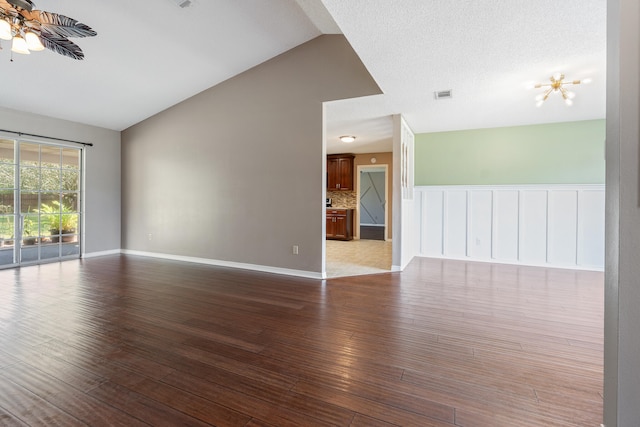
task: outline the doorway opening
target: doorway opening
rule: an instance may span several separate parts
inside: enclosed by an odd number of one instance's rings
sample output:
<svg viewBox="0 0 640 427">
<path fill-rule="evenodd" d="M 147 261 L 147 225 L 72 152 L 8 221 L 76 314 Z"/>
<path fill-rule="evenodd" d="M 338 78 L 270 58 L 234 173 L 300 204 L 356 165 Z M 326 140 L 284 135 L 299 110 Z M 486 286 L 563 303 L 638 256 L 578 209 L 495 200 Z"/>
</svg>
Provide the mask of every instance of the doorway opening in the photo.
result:
<svg viewBox="0 0 640 427">
<path fill-rule="evenodd" d="M 350 202 L 349 207 L 354 210 L 353 221 L 354 239 L 349 241 L 331 240 L 325 240 L 326 260 L 326 274 L 328 278 L 380 273 L 392 271 L 392 247 L 389 214 L 390 205 L 386 202 L 390 199 L 389 169 L 392 163 L 392 153 L 376 153 L 378 164 L 358 164 L 366 159 L 367 163 L 373 158 L 371 154 L 361 155 L 356 155 L 356 164 L 354 172 L 354 190 L 349 197 Z M 361 202 L 364 198 L 364 208 Z M 372 228 L 375 235 L 371 235 Z"/>
</svg>

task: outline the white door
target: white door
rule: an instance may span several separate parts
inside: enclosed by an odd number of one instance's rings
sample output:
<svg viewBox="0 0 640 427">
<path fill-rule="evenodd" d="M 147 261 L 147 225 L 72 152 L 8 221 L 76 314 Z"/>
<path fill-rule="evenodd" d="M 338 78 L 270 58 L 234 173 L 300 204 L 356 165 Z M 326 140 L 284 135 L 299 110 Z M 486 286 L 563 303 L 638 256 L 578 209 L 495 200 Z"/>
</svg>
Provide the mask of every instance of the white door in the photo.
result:
<svg viewBox="0 0 640 427">
<path fill-rule="evenodd" d="M 385 240 L 386 232 L 386 171 L 384 167 L 365 167 L 359 169 L 359 235 L 361 239 Z"/>
</svg>

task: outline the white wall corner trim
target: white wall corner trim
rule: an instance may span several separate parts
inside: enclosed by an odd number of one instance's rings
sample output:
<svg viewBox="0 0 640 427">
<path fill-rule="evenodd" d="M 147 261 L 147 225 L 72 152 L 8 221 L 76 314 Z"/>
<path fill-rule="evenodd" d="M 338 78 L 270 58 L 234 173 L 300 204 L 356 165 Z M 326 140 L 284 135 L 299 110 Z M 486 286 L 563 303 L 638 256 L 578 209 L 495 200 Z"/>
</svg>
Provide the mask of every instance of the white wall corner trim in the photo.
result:
<svg viewBox="0 0 640 427">
<path fill-rule="evenodd" d="M 322 273 L 282 268 L 244 263 L 241 263 L 219 260 L 195 257 L 182 256 L 160 253 L 123 249 L 121 254 L 149 257 L 178 261 L 187 262 L 240 269 L 292 276 L 321 280 L 325 278 Z"/>
<path fill-rule="evenodd" d="M 393 116 L 393 199 L 392 206 L 393 226 L 392 237 L 393 241 L 392 250 L 392 265 L 399 266 L 400 270 L 404 269 L 418 252 L 418 243 L 415 231 L 417 227 L 416 219 L 414 181 L 414 158 L 415 136 L 401 115 L 397 114 Z"/>
<path fill-rule="evenodd" d="M 593 184 L 566 185 L 562 185 L 430 186 L 416 187 L 416 214 L 418 224 L 419 256 L 525 265 L 602 271 L 604 267 L 604 225 L 605 185 Z"/>
</svg>

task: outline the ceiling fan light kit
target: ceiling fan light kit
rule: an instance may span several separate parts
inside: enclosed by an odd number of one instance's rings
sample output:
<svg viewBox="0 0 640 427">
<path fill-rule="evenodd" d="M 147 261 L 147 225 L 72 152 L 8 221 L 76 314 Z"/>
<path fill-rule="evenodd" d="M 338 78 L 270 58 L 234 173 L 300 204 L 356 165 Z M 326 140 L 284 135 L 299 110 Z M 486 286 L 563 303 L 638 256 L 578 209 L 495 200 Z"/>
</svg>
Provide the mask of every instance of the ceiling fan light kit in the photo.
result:
<svg viewBox="0 0 640 427">
<path fill-rule="evenodd" d="M 64 15 L 33 9 L 35 5 L 31 0 L 0 0 L 0 39 L 12 42 L 11 52 L 22 54 L 28 54 L 32 51 L 41 51 L 46 48 L 65 56 L 78 60 L 84 59 L 84 54 L 80 47 L 71 41 L 68 37 L 90 37 L 98 34 L 88 26 Z"/>
<path fill-rule="evenodd" d="M 23 54 L 30 54 L 30 53 L 26 40 L 20 36 L 15 36 L 13 39 L 11 51 L 16 53 Z"/>
<path fill-rule="evenodd" d="M 567 106 L 571 106 L 576 94 L 568 90 L 565 86 L 573 85 L 577 85 L 589 83 L 592 79 L 565 81 L 565 76 L 561 73 L 557 73 L 550 77 L 550 83 L 543 84 L 539 83 L 535 84 L 534 88 L 538 89 L 541 88 L 546 88 L 544 92 L 536 96 L 536 106 L 538 107 L 542 106 L 549 97 L 551 93 L 555 92 L 560 94 Z"/>
<path fill-rule="evenodd" d="M 44 45 L 41 43 L 40 39 L 35 33 L 31 32 L 26 32 L 25 37 L 26 43 L 30 51 L 41 51 L 45 49 Z"/>
</svg>

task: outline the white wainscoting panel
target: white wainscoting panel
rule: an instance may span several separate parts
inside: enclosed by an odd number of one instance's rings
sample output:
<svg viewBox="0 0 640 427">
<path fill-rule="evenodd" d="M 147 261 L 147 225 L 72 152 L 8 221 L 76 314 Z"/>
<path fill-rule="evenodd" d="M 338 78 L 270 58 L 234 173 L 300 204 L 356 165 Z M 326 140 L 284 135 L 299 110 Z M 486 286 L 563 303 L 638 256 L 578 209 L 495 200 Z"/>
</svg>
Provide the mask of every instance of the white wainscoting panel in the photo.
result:
<svg viewBox="0 0 640 427">
<path fill-rule="evenodd" d="M 493 224 L 494 227 L 492 257 L 494 259 L 508 261 L 514 261 L 518 260 L 519 224 L 519 192 L 515 190 L 494 190 L 494 199 Z"/>
<path fill-rule="evenodd" d="M 577 256 L 579 265 L 592 266 L 596 268 L 604 265 L 604 251 L 599 249 L 604 247 L 604 242 L 605 234 L 604 230 L 605 218 L 605 213 L 602 207 L 605 206 L 605 196 L 604 191 L 580 191 L 578 197 L 578 210 L 580 214 L 578 217 L 578 233 L 577 240 L 578 254 Z"/>
<path fill-rule="evenodd" d="M 605 192 L 604 185 L 524 185 L 520 186 L 424 186 L 415 188 L 416 200 L 416 216 L 419 220 L 419 248 L 421 256 L 509 263 L 553 267 L 602 270 L 604 265 L 604 226 Z"/>
<path fill-rule="evenodd" d="M 444 253 L 443 242 L 443 225 L 444 203 L 444 190 L 427 190 L 421 193 L 421 199 L 417 199 L 421 202 L 416 204 L 422 206 L 417 216 L 421 220 L 417 223 L 421 226 L 421 234 L 419 252 L 429 256 L 440 256 Z"/>
<path fill-rule="evenodd" d="M 545 264 L 547 261 L 547 199 L 548 191 L 542 190 L 521 191 L 520 198 L 520 235 L 519 258 L 523 263 L 536 265 Z"/>
<path fill-rule="evenodd" d="M 468 248 L 468 256 L 480 259 L 491 259 L 492 251 L 491 243 L 492 241 L 492 232 L 493 228 L 491 215 L 492 209 L 492 199 L 493 195 L 491 191 L 481 191 L 469 192 L 469 229 L 467 246 Z"/>
<path fill-rule="evenodd" d="M 550 192 L 548 198 L 548 211 L 549 215 L 548 236 L 548 263 L 561 266 L 573 265 L 577 265 L 577 226 L 578 222 L 577 203 L 577 191 L 561 191 Z"/>
<path fill-rule="evenodd" d="M 463 257 L 467 256 L 467 192 L 453 190 L 445 192 L 444 197 L 445 202 L 444 209 L 444 254 L 449 257 Z"/>
</svg>

